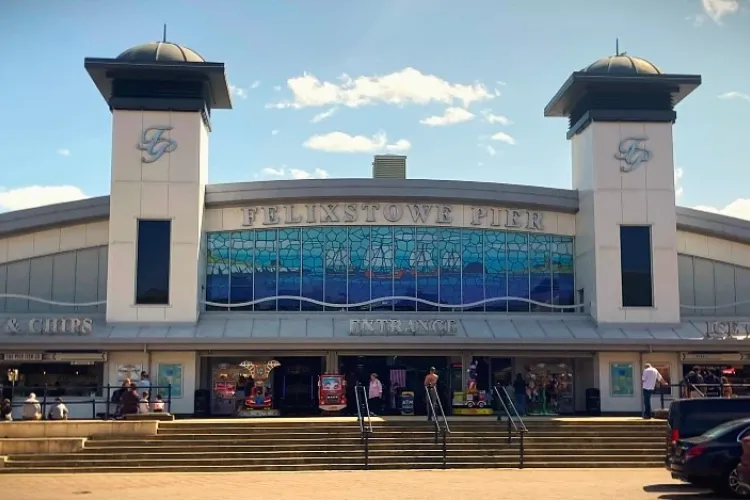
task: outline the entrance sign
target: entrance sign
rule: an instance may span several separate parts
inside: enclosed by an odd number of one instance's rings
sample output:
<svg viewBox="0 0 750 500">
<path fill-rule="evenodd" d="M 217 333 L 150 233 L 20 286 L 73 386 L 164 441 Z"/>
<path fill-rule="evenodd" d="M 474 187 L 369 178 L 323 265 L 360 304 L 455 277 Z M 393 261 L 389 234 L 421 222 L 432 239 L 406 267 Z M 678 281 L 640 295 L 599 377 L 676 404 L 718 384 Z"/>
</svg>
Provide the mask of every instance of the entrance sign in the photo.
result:
<svg viewBox="0 0 750 500">
<path fill-rule="evenodd" d="M 364 336 L 371 335 L 375 336 L 380 335 L 429 335 L 444 336 L 455 335 L 458 331 L 458 322 L 454 320 L 386 320 L 382 319 L 372 320 L 365 319 L 357 320 L 350 320 L 349 327 L 350 335 L 359 335 Z"/>
<path fill-rule="evenodd" d="M 615 159 L 622 161 L 625 164 L 620 167 L 621 172 L 626 173 L 631 172 L 638 168 L 641 164 L 648 162 L 652 157 L 652 152 L 641 145 L 649 139 L 645 137 L 629 137 L 624 139 L 619 143 L 618 152 L 614 155 Z"/>
<path fill-rule="evenodd" d="M 136 147 L 144 153 L 141 159 L 143 163 L 153 163 L 157 161 L 166 153 L 171 153 L 177 149 L 177 142 L 169 138 L 164 137 L 164 133 L 173 129 L 171 126 L 153 126 L 143 130 L 140 143 Z"/>
<path fill-rule="evenodd" d="M 14 318 L 6 319 L 4 326 L 4 333 L 14 335 L 77 335 L 82 336 L 91 334 L 93 330 L 93 320 L 90 318 L 81 318 L 72 317 L 68 318 L 34 318 L 26 320 L 21 320 Z"/>
<path fill-rule="evenodd" d="M 318 203 L 262 206 L 242 208 L 242 225 L 246 227 L 270 227 L 324 225 L 391 225 L 395 224 L 423 226 L 452 226 L 464 224 L 468 227 L 490 227 L 537 231 L 544 230 L 543 212 L 520 209 L 479 206 L 465 206 L 445 204 L 387 203 L 374 202 L 352 203 Z"/>
<path fill-rule="evenodd" d="M 728 321 L 719 321 L 715 322 L 706 322 L 706 329 L 703 336 L 707 339 L 716 340 L 750 340 L 750 322 Z"/>
</svg>

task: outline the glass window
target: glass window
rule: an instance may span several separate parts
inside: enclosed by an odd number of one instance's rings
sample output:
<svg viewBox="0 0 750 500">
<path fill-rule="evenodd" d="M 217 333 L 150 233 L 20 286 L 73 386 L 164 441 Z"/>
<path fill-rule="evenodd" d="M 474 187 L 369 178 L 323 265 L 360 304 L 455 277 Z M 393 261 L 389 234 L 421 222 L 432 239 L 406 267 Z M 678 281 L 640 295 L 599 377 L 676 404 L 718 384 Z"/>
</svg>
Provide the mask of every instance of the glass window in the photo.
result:
<svg viewBox="0 0 750 500">
<path fill-rule="evenodd" d="M 231 265 L 229 266 L 230 303 L 235 304 L 240 304 L 252 302 L 254 297 L 255 265 L 255 232 L 234 232 L 230 234 L 231 240 L 229 252 Z M 233 310 L 251 310 L 254 308 L 251 305 L 247 306 L 234 307 Z"/>
<path fill-rule="evenodd" d="M 393 227 L 372 227 L 371 232 L 369 254 L 366 260 L 367 270 L 371 280 L 371 299 L 389 298 L 393 296 L 394 260 Z M 393 305 L 391 300 L 383 300 L 372 304 L 371 310 L 392 310 Z"/>
<path fill-rule="evenodd" d="M 530 299 L 537 303 L 549 304 L 553 303 L 553 286 L 552 282 L 550 242 L 549 236 L 533 234 L 529 236 L 529 263 L 530 269 L 529 273 Z M 552 312 L 551 308 L 532 303 L 530 306 L 532 311 L 537 312 Z"/>
<path fill-rule="evenodd" d="M 75 365 L 67 363 L 22 363 L 20 364 L 3 364 L 0 376 L 4 386 L 12 385 L 6 380 L 8 370 L 18 369 L 18 379 L 15 384 L 13 393 L 15 397 L 26 397 L 32 392 L 36 394 L 37 398 L 41 401 L 45 393 L 45 387 L 48 400 L 52 398 L 69 396 L 74 397 L 89 396 L 93 393 L 101 397 L 101 388 L 104 378 L 104 363 L 96 363 L 89 365 Z"/>
<path fill-rule="evenodd" d="M 244 304 L 231 310 L 278 310 L 282 311 L 363 310 L 433 311 L 443 304 L 442 310 L 542 312 L 556 309 L 544 305 L 574 305 L 574 261 L 572 237 L 468 228 L 464 229 L 421 227 L 352 226 L 267 229 L 212 233 L 207 235 L 206 296 L 208 310 L 223 310 L 222 304 Z M 412 297 L 423 299 L 433 304 L 418 304 Z M 310 300 L 278 299 L 279 296 L 304 298 Z M 508 300 L 509 296 L 526 300 Z M 245 303 L 259 301 L 253 306 Z"/>
<path fill-rule="evenodd" d="M 444 229 L 440 231 L 439 252 L 440 269 L 439 298 L 440 303 L 455 306 L 462 304 L 461 277 L 462 266 L 461 243 L 461 230 L 457 229 Z M 450 311 L 455 309 L 455 307 L 449 307 L 440 309 Z"/>
<path fill-rule="evenodd" d="M 371 298 L 370 291 L 371 279 L 368 270 L 368 262 L 370 250 L 370 227 L 353 227 L 349 229 L 349 250 L 351 262 L 351 270 L 349 276 L 349 304 L 360 304 L 368 302 Z M 348 310 L 370 310 L 370 305 L 351 307 Z"/>
<path fill-rule="evenodd" d="M 227 232 L 218 232 L 208 234 L 207 238 L 206 277 L 206 301 L 216 303 L 228 303 L 230 292 L 229 286 L 230 266 L 230 252 L 229 248 L 232 242 L 231 234 Z M 218 310 L 222 307 L 207 305 L 207 310 Z"/>
<path fill-rule="evenodd" d="M 530 287 L 528 241 L 528 234 L 517 232 L 508 232 L 507 238 L 508 280 L 508 296 L 528 299 Z M 512 312 L 530 312 L 530 304 L 525 301 L 509 301 L 508 306 L 508 310 Z"/>
<path fill-rule="evenodd" d="M 651 243 L 651 226 L 620 226 L 622 301 L 623 307 L 653 307 L 653 300 L 652 258 Z"/>
<path fill-rule="evenodd" d="M 439 291 L 439 267 L 438 252 L 439 230 L 436 228 L 417 228 L 414 255 L 414 259 L 412 265 L 416 278 L 416 291 L 417 297 L 432 303 L 438 303 Z M 417 310 L 422 311 L 434 311 L 438 309 L 435 306 L 430 304 L 418 303 Z"/>
<path fill-rule="evenodd" d="M 278 231 L 279 241 L 278 246 L 279 250 L 278 269 L 278 294 L 282 296 L 301 297 L 301 240 L 300 235 L 301 231 L 299 228 L 279 229 Z M 279 299 L 278 306 L 278 310 L 283 311 L 300 311 L 300 300 Z"/>
<path fill-rule="evenodd" d="M 462 291 L 462 304 L 467 304 L 480 303 L 480 305 L 464 309 L 470 311 L 484 311 L 484 266 L 483 231 L 470 229 L 462 231 L 462 274 L 461 279 Z"/>
<path fill-rule="evenodd" d="M 254 296 L 254 300 L 275 297 L 278 295 L 277 285 L 278 281 L 277 273 L 278 269 L 278 259 L 277 230 L 273 229 L 269 230 L 260 230 L 255 232 L 255 240 L 254 281 L 253 288 Z M 267 300 L 255 304 L 254 308 L 256 311 L 271 310 L 276 310 L 277 305 L 275 300 Z"/>
<path fill-rule="evenodd" d="M 324 302 L 332 304 L 340 304 L 344 305 L 348 303 L 348 284 L 349 262 L 347 245 L 348 241 L 347 234 L 349 228 L 328 228 L 324 231 L 325 239 L 325 277 Z M 326 308 L 330 310 L 339 310 L 339 308 Z"/>
<path fill-rule="evenodd" d="M 137 238 L 136 299 L 136 304 L 143 305 L 169 305 L 170 278 L 171 226 L 171 220 L 139 220 Z"/>
<path fill-rule="evenodd" d="M 418 260 L 423 260 L 417 253 L 415 234 L 415 228 L 409 227 L 396 227 L 394 230 L 394 241 L 395 247 L 394 258 L 395 262 L 394 267 L 394 296 L 416 297 L 416 272 Z M 413 311 L 417 308 L 414 300 L 399 300 L 394 303 L 394 309 L 400 311 Z"/>
<path fill-rule="evenodd" d="M 320 302 L 324 301 L 325 270 L 324 263 L 325 241 L 324 228 L 302 228 L 302 296 L 309 299 Z M 316 311 L 323 310 L 323 306 L 312 302 L 302 301 L 301 308 L 307 311 Z"/>
</svg>

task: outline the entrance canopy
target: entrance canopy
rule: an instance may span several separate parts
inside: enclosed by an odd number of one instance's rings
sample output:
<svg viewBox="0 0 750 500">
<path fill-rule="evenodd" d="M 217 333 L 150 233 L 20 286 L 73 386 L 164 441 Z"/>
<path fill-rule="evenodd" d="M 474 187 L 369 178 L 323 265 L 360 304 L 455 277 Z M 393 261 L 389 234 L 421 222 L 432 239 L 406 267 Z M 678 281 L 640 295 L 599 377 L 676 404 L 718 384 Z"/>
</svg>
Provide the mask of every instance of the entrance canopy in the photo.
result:
<svg viewBox="0 0 750 500">
<path fill-rule="evenodd" d="M 371 350 L 388 348 L 453 349 L 519 349 L 542 350 L 550 349 L 625 350 L 720 350 L 741 351 L 746 343 L 750 352 L 750 340 L 745 332 L 750 322 L 734 322 L 734 334 L 721 333 L 725 321 L 691 319 L 674 326 L 646 325 L 595 325 L 588 316 L 568 314 L 514 315 L 503 314 L 469 315 L 438 313 L 335 313 L 283 314 L 267 313 L 204 313 L 197 324 L 107 324 L 102 317 L 66 317 L 35 315 L 0 316 L 0 342 L 4 349 L 25 346 L 39 348 L 113 349 L 142 348 L 165 350 L 254 348 L 283 350 L 292 348 L 333 349 L 342 348 Z"/>
</svg>

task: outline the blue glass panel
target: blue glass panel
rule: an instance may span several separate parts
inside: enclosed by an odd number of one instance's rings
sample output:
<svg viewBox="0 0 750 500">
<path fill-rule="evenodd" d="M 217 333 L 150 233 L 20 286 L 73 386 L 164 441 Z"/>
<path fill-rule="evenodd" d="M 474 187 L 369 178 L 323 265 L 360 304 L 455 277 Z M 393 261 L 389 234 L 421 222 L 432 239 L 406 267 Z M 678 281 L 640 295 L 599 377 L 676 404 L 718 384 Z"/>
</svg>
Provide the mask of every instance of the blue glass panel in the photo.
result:
<svg viewBox="0 0 750 500">
<path fill-rule="evenodd" d="M 484 265 L 483 236 L 484 230 L 464 229 L 462 232 L 462 264 L 463 268 L 462 275 L 462 296 L 463 304 L 469 304 L 484 301 Z M 464 309 L 471 311 L 484 311 L 484 304 L 475 307 Z"/>
<path fill-rule="evenodd" d="M 419 257 L 416 251 L 415 228 L 411 227 L 396 227 L 394 230 L 394 241 L 395 245 L 394 256 L 394 295 L 399 296 L 416 297 L 416 265 Z M 414 300 L 402 301 L 394 302 L 394 309 L 400 311 L 414 311 L 416 308 Z"/>
<path fill-rule="evenodd" d="M 459 305 L 462 303 L 461 290 L 461 272 L 462 268 L 461 257 L 461 231 L 457 229 L 442 229 L 440 232 L 440 240 L 438 244 L 439 254 L 440 276 L 439 300 L 441 304 Z M 451 310 L 450 307 L 445 310 Z"/>
<path fill-rule="evenodd" d="M 231 232 L 230 264 L 231 262 L 230 289 L 230 303 L 236 304 L 253 301 L 255 260 L 254 241 L 254 231 Z M 232 310 L 238 311 L 243 310 L 253 310 L 252 306 L 233 307 Z"/>
<path fill-rule="evenodd" d="M 371 227 L 371 243 L 369 251 L 369 255 L 366 260 L 368 263 L 368 272 L 371 278 L 371 293 L 372 299 L 390 297 L 393 295 L 394 254 L 393 227 Z M 372 305 L 372 310 L 392 310 L 393 305 L 391 300 L 386 300 Z"/>
<path fill-rule="evenodd" d="M 278 271 L 278 294 L 281 295 L 300 297 L 301 279 L 301 230 L 298 228 L 278 229 L 278 249 L 279 254 Z M 278 301 L 278 310 L 283 311 L 300 311 L 300 300 L 294 300 L 284 299 Z"/>
<path fill-rule="evenodd" d="M 369 265 L 370 231 L 370 227 L 351 227 L 349 230 L 349 253 L 351 265 L 351 269 L 349 275 L 349 282 L 348 295 L 350 304 L 356 304 L 366 302 L 370 300 L 370 277 L 368 273 Z M 370 310 L 370 305 L 363 306 L 348 309 L 352 310 Z"/>
<path fill-rule="evenodd" d="M 347 283 L 349 268 L 347 228 L 330 228 L 324 228 L 325 242 L 325 302 L 337 304 L 347 304 Z M 330 310 L 339 310 L 339 308 L 327 308 Z"/>
<path fill-rule="evenodd" d="M 206 302 L 227 303 L 229 300 L 229 277 L 230 271 L 229 250 L 231 243 L 231 237 L 229 232 L 215 232 L 207 235 Z M 206 306 L 206 310 L 216 310 L 221 308 L 214 306 Z"/>
<path fill-rule="evenodd" d="M 302 228 L 302 296 L 319 301 L 324 301 L 324 280 L 325 276 L 324 267 L 324 255 L 325 243 L 324 228 Z M 302 310 L 311 311 L 318 311 L 324 308 L 318 305 L 303 301 L 301 306 Z"/>
<path fill-rule="evenodd" d="M 484 250 L 485 254 L 485 292 L 487 299 L 491 298 L 504 297 L 508 296 L 508 280 L 507 271 L 508 267 L 506 241 L 506 232 L 489 230 L 485 234 Z M 507 301 L 493 301 L 487 303 L 485 307 L 486 311 L 507 312 Z"/>
<path fill-rule="evenodd" d="M 574 258 L 573 237 L 551 236 L 551 251 L 553 286 L 553 303 L 563 305 L 575 305 Z M 563 312 L 576 312 L 571 309 L 562 309 Z"/>
<path fill-rule="evenodd" d="M 552 304 L 552 287 L 550 237 L 546 235 L 530 234 L 529 239 L 530 292 L 530 299 L 539 302 L 546 304 Z M 534 312 L 551 312 L 552 308 L 531 304 L 531 310 Z"/>
<path fill-rule="evenodd" d="M 273 229 L 269 230 L 261 230 L 255 231 L 255 252 L 254 275 L 254 296 L 255 300 L 278 295 L 277 290 L 278 251 L 277 238 L 277 230 Z M 276 310 L 277 305 L 275 300 L 270 300 L 259 303 L 255 305 L 255 311 L 261 311 Z"/>
<path fill-rule="evenodd" d="M 413 263 L 413 268 L 416 275 L 416 288 L 418 297 L 434 303 L 438 303 L 439 289 L 439 254 L 438 250 L 439 232 L 440 230 L 436 228 L 417 228 L 415 249 L 416 257 Z M 417 303 L 417 310 L 422 311 L 436 311 L 437 307 L 429 305 Z"/>
<path fill-rule="evenodd" d="M 529 266 L 528 243 L 528 234 L 517 232 L 508 232 L 506 236 L 507 240 L 508 280 L 508 295 L 514 297 L 525 298 L 529 298 Z M 531 309 L 528 302 L 510 301 L 508 305 L 508 311 L 518 312 L 522 311 L 527 312 Z"/>
</svg>

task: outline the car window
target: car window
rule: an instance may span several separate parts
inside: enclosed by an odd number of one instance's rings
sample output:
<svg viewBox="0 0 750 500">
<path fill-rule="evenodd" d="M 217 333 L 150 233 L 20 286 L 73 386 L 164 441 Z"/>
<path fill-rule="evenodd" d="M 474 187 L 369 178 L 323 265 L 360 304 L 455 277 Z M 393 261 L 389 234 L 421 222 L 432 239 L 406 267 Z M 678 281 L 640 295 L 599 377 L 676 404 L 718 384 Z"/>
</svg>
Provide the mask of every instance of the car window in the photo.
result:
<svg viewBox="0 0 750 500">
<path fill-rule="evenodd" d="M 748 425 L 747 421 L 743 424 L 739 424 L 735 421 L 730 421 L 717 426 L 702 434 L 701 437 L 708 439 L 715 439 L 731 431 L 744 425 Z"/>
<path fill-rule="evenodd" d="M 737 438 L 738 441 L 740 441 L 744 438 L 746 437 L 750 437 L 750 424 L 749 426 L 742 430 L 739 434 Z"/>
</svg>

